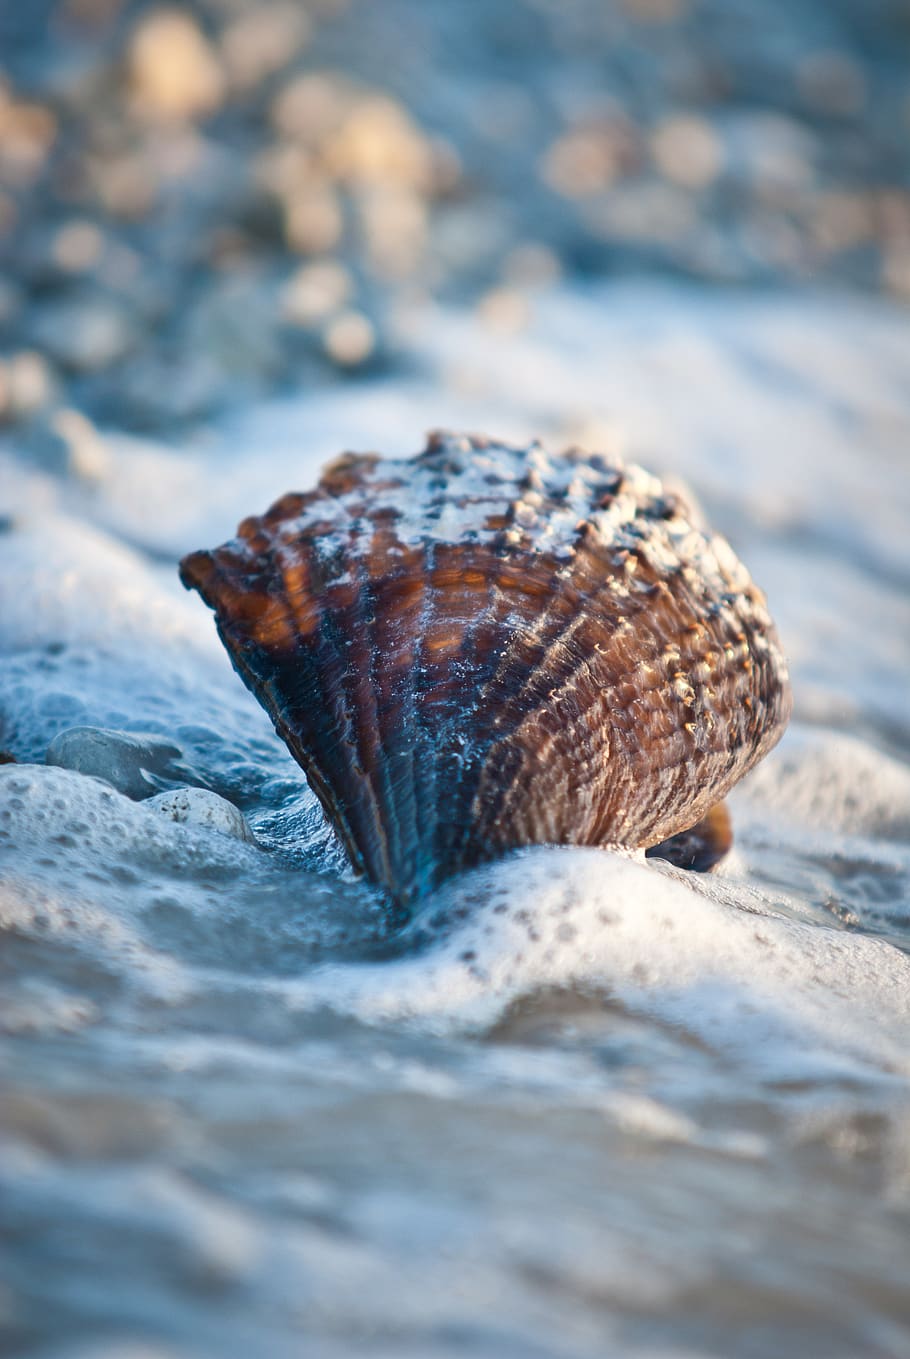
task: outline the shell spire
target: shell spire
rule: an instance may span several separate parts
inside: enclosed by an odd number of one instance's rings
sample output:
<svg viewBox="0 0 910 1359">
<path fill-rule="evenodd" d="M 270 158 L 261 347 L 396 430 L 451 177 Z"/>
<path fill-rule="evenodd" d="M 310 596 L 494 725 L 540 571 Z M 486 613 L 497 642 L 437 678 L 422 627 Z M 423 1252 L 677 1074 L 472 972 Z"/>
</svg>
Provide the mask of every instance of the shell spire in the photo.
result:
<svg viewBox="0 0 910 1359">
<path fill-rule="evenodd" d="M 234 541 L 184 558 L 180 576 L 214 609 L 219 632 L 238 672 L 267 710 L 307 777 L 356 866 L 401 904 L 410 904 L 450 875 L 521 845 L 541 843 L 651 847 L 692 828 L 778 740 L 789 716 L 790 696 L 785 663 L 762 595 L 724 540 L 707 531 L 682 492 L 668 490 L 638 466 L 573 449 L 564 454 L 439 432 L 413 460 L 347 454 L 328 466 L 314 490 L 282 497 L 264 515 L 244 520 Z"/>
</svg>

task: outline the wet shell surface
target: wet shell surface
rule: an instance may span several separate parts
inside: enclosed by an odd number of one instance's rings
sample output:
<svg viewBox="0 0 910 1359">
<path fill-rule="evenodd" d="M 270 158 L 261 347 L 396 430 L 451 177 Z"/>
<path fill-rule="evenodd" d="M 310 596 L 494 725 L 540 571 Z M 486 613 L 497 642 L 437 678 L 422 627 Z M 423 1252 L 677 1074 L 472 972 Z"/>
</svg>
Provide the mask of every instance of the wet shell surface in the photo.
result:
<svg viewBox="0 0 910 1359">
<path fill-rule="evenodd" d="M 315 490 L 284 496 L 262 516 L 245 519 L 232 542 L 184 558 L 180 575 L 212 608 L 234 666 L 268 712 L 308 778 L 355 865 L 401 904 L 409 904 L 452 874 L 519 846 L 536 843 L 652 847 L 697 825 L 719 825 L 712 808 L 781 736 L 791 708 L 786 666 L 763 597 L 726 542 L 706 529 L 685 496 L 631 463 L 576 450 L 553 456 L 537 444 L 518 448 L 482 438 L 437 433 L 413 460 L 347 454 L 327 467 Z"/>
</svg>

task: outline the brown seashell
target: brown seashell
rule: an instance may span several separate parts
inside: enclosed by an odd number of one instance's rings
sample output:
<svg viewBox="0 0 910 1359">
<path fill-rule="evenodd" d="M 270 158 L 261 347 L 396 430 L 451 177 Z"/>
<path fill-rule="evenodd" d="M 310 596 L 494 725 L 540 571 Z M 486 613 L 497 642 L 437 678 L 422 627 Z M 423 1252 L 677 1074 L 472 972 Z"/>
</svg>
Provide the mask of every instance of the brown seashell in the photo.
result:
<svg viewBox="0 0 910 1359">
<path fill-rule="evenodd" d="M 403 904 L 418 898 L 448 876 L 520 845 L 539 843 L 651 847 L 694 826 L 778 740 L 790 714 L 786 666 L 764 600 L 725 541 L 705 530 L 687 500 L 635 465 L 573 449 L 560 456 L 476 438 L 436 433 L 423 453 L 409 461 L 348 454 L 328 466 L 314 491 L 283 496 L 265 515 L 244 520 L 233 542 L 185 557 L 180 575 L 216 611 L 217 627 L 238 672 L 269 712 L 359 869 Z M 709 835 L 723 842 L 720 820 Z"/>
</svg>

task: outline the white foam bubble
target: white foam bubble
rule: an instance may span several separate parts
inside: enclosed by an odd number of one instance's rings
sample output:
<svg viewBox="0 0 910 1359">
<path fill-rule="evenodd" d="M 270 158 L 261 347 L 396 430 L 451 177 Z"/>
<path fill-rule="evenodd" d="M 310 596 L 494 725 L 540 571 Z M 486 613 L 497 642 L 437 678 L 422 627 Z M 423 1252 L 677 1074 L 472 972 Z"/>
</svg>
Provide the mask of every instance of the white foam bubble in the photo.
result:
<svg viewBox="0 0 910 1359">
<path fill-rule="evenodd" d="M 855 1063 L 870 1070 L 910 1074 L 906 1040 L 910 1018 L 910 958 L 882 941 L 784 919 L 748 892 L 737 902 L 722 884 L 692 882 L 647 863 L 597 850 L 535 849 L 483 869 L 443 890 L 427 912 L 442 925 L 466 908 L 469 917 L 420 955 L 378 965 L 326 967 L 298 986 L 297 1004 L 338 1006 L 367 1021 L 409 1020 L 438 1030 L 480 1028 L 491 1024 L 520 996 L 546 987 L 593 987 L 634 1010 L 676 1025 L 768 1076 L 847 1073 Z"/>
<path fill-rule="evenodd" d="M 839 832 L 905 841 L 910 840 L 910 767 L 866 742 L 841 732 L 796 726 L 785 737 L 774 759 L 758 766 L 734 797 L 738 811 L 833 834 Z"/>
</svg>

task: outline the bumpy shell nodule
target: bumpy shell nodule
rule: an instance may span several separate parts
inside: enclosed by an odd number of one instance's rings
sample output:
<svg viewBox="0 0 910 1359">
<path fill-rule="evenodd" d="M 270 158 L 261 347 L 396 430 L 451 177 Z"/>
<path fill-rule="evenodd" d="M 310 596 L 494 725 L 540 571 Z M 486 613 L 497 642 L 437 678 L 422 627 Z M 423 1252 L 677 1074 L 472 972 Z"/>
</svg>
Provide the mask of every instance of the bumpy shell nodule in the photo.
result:
<svg viewBox="0 0 910 1359">
<path fill-rule="evenodd" d="M 694 825 L 781 736 L 791 705 L 785 664 L 762 596 L 725 541 L 705 530 L 687 500 L 635 465 L 573 449 L 560 456 L 472 437 L 437 434 L 414 460 L 347 455 L 328 466 L 314 491 L 283 496 L 264 516 L 245 519 L 231 543 L 185 557 L 180 574 L 215 611 L 219 632 L 239 673 L 266 709 L 314 788 L 356 866 L 405 905 L 448 876 L 518 846 L 536 843 L 649 847 Z"/>
</svg>

